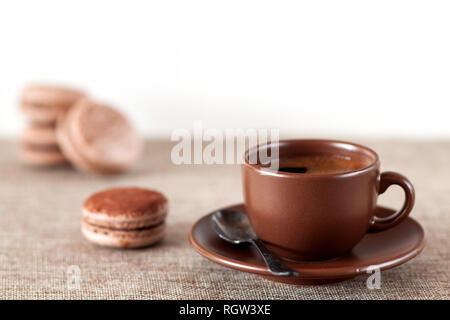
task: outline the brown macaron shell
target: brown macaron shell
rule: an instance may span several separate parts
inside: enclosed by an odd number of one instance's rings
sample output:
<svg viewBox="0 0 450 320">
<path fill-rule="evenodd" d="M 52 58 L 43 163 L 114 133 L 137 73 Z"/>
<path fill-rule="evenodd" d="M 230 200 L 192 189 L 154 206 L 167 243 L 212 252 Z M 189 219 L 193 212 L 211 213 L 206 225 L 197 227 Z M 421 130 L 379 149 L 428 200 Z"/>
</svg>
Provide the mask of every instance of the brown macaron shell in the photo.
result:
<svg viewBox="0 0 450 320">
<path fill-rule="evenodd" d="M 162 238 L 165 228 L 164 220 L 167 215 L 168 207 L 168 202 L 165 196 L 157 191 L 136 187 L 128 187 L 124 188 L 116 188 L 110 189 L 96 193 L 87 199 L 83 205 L 82 212 L 82 225 L 83 233 L 88 239 L 101 245 L 125 247 L 134 247 L 138 246 L 149 245 Z M 122 242 L 126 240 L 126 245 Z"/>
<path fill-rule="evenodd" d="M 78 100 L 85 95 L 80 91 L 62 87 L 38 85 L 30 85 L 23 90 L 21 97 L 21 108 L 23 113 L 34 123 L 43 123 L 47 124 L 55 122 L 59 114 L 66 111 Z"/>
<path fill-rule="evenodd" d="M 81 151 L 87 160 L 102 167 L 113 168 L 117 168 L 117 170 L 125 170 L 138 159 L 141 149 L 141 141 L 135 129 L 124 115 L 112 107 L 94 102 L 88 99 L 84 99 L 75 105 L 78 106 L 73 109 L 72 118 L 69 124 L 69 131 L 73 142 L 76 148 Z"/>
<path fill-rule="evenodd" d="M 57 122 L 56 136 L 57 136 L 58 143 L 64 156 L 79 170 L 86 173 L 95 174 L 109 174 L 116 173 L 116 171 L 106 169 L 95 165 L 85 160 L 79 152 L 75 148 L 71 140 L 68 130 L 68 126 L 67 124 L 70 120 L 71 113 L 70 111 L 65 114 L 60 115 Z"/>
<path fill-rule="evenodd" d="M 117 173 L 122 172 L 129 168 L 137 159 L 141 151 L 142 146 L 140 138 L 129 121 L 118 111 L 110 107 L 96 103 L 88 99 L 82 99 L 73 106 L 58 122 L 58 140 L 64 153 L 80 170 L 93 173 Z"/>
</svg>

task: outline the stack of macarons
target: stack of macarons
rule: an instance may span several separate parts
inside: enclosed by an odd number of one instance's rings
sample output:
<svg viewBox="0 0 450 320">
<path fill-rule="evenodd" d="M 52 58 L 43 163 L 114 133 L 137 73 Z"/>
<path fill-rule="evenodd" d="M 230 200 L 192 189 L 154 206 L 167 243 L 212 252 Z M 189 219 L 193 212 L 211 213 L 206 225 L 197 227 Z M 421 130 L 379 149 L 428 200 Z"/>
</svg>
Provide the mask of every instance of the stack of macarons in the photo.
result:
<svg viewBox="0 0 450 320">
<path fill-rule="evenodd" d="M 168 202 L 165 196 L 158 191 L 136 187 L 123 187 L 109 189 L 95 193 L 84 202 L 82 209 L 82 233 L 86 239 L 98 245 L 110 247 L 123 248 L 135 248 L 149 246 L 159 241 L 164 237 L 166 226 L 165 221 L 168 211 Z"/>
<path fill-rule="evenodd" d="M 20 107 L 23 113 L 28 118 L 28 125 L 22 134 L 20 146 L 20 158 L 23 163 L 35 166 L 53 166 L 66 163 L 66 159 L 59 147 L 56 136 L 56 122 L 59 116 L 64 113 L 77 101 L 85 95 L 81 91 L 59 87 L 32 85 L 25 88 L 22 93 L 20 101 Z"/>
<path fill-rule="evenodd" d="M 21 147 L 21 159 L 23 163 L 40 166 L 50 166 L 69 162 L 80 171 L 88 173 L 101 174 L 119 173 L 128 169 L 137 159 L 142 148 L 141 141 L 135 129 L 125 116 L 112 107 L 97 102 L 89 98 L 80 91 L 59 87 L 39 86 L 29 86 L 22 92 L 21 105 L 22 110 L 29 120 L 30 126 L 23 132 Z"/>
</svg>

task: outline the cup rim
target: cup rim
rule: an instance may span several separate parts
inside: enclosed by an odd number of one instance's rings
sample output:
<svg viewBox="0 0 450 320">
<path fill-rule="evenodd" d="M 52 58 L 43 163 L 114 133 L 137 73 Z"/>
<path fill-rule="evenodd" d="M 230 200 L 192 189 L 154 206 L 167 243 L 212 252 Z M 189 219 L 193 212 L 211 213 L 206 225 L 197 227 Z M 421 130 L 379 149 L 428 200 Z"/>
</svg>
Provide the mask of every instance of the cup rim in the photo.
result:
<svg viewBox="0 0 450 320">
<path fill-rule="evenodd" d="M 332 177 L 343 177 L 357 175 L 371 170 L 378 167 L 380 162 L 378 154 L 372 149 L 363 145 L 351 142 L 341 140 L 323 139 L 287 139 L 283 140 L 280 140 L 276 142 L 271 142 L 271 141 L 248 148 L 244 153 L 242 164 L 245 166 L 257 171 L 262 174 L 278 177 L 291 178 L 297 178 L 304 179 L 309 178 Z M 355 170 L 333 173 L 306 173 L 300 174 L 287 172 L 275 171 L 271 169 L 262 167 L 258 164 L 252 164 L 248 162 L 250 152 L 261 147 L 277 143 L 277 144 L 300 143 L 298 142 L 313 143 L 338 144 L 350 146 L 354 148 L 366 151 L 374 157 L 374 160 L 368 165 L 362 168 Z"/>
</svg>

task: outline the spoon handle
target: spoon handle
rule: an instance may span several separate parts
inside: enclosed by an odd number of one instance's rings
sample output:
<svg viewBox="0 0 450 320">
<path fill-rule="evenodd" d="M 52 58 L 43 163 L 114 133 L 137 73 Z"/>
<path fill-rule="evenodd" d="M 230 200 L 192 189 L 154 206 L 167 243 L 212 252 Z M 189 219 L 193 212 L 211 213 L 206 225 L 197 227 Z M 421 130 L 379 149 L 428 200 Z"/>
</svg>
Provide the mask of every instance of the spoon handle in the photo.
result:
<svg viewBox="0 0 450 320">
<path fill-rule="evenodd" d="M 273 275 L 282 276 L 295 276 L 295 277 L 299 276 L 299 273 L 295 271 L 282 262 L 278 257 L 268 250 L 261 240 L 257 239 L 254 239 L 249 242 L 254 245 L 257 249 L 263 258 L 269 270 Z"/>
</svg>

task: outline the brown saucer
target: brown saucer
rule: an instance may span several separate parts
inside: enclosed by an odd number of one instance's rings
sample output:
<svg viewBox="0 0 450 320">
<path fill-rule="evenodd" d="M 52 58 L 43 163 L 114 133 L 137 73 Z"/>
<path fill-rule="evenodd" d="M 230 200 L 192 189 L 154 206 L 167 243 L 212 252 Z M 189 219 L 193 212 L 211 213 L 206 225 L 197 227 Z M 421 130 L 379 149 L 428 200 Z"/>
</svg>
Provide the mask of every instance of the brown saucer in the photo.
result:
<svg viewBox="0 0 450 320">
<path fill-rule="evenodd" d="M 208 259 L 224 266 L 238 270 L 261 275 L 269 280 L 293 284 L 312 285 L 329 283 L 342 281 L 363 274 L 367 274 L 368 267 L 376 266 L 383 270 L 389 269 L 404 263 L 418 255 L 425 246 L 425 238 L 423 229 L 413 218 L 407 218 L 395 227 L 382 232 L 367 234 L 349 254 L 332 260 L 307 262 L 286 262 L 289 266 L 301 274 L 299 278 L 285 277 L 276 277 L 271 275 L 257 251 L 253 247 L 232 245 L 218 238 L 211 227 L 210 218 L 210 213 L 196 222 L 190 230 L 189 239 L 195 250 Z M 381 217 L 391 215 L 395 211 L 382 207 L 376 207 L 376 215 Z M 246 212 L 243 204 L 226 207 L 222 209 L 233 209 Z"/>
</svg>

